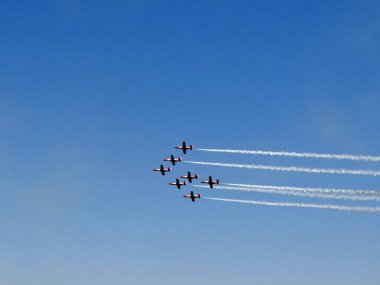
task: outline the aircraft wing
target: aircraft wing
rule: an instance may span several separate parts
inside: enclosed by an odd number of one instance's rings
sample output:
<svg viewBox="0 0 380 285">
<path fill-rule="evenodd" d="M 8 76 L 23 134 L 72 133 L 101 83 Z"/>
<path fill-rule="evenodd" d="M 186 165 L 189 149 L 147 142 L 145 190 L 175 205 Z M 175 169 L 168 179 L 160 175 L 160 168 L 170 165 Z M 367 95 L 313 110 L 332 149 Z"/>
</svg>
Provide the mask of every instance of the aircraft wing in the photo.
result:
<svg viewBox="0 0 380 285">
<path fill-rule="evenodd" d="M 190 197 L 193 203 L 194 201 L 195 203 L 195 197 L 193 191 L 190 192 Z"/>
</svg>

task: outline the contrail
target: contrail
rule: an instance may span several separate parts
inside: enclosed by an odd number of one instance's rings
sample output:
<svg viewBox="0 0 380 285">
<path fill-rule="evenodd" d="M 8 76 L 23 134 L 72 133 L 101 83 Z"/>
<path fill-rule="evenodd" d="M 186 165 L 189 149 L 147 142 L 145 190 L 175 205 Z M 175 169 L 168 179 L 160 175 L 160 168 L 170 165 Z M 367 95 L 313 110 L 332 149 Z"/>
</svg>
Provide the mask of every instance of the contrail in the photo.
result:
<svg viewBox="0 0 380 285">
<path fill-rule="evenodd" d="M 292 203 L 284 203 L 272 202 L 260 201 L 248 200 L 228 199 L 222 198 L 206 197 L 202 197 L 205 199 L 219 201 L 231 202 L 238 203 L 248 204 L 263 205 L 269 206 L 286 207 L 293 207 L 310 208 L 327 209 L 347 211 L 362 212 L 368 212 L 375 213 L 380 212 L 380 207 L 370 207 L 348 206 L 335 205 L 325 204 L 314 204 Z"/>
<path fill-rule="evenodd" d="M 193 164 L 207 165 L 238 168 L 243 168 L 263 170 L 294 172 L 317 173 L 320 174 L 341 174 L 345 175 L 346 174 L 357 175 L 376 176 L 380 176 L 380 171 L 364 170 L 337 169 L 313 168 L 291 167 L 274 166 L 268 165 L 255 165 L 239 164 L 217 163 L 210 162 L 188 161 L 183 161 L 185 162 Z"/>
<path fill-rule="evenodd" d="M 272 151 L 250 150 L 241 150 L 219 149 L 197 149 L 197 150 L 209 152 L 233 153 L 258 155 L 275 156 L 301 157 L 304 158 L 327 159 L 347 160 L 360 161 L 365 161 L 380 162 L 380 156 L 368 156 L 360 155 L 338 154 L 332 154 L 310 153 L 287 152 L 283 151 Z"/>
<path fill-rule="evenodd" d="M 363 201 L 380 201 L 380 196 L 366 196 L 334 194 L 310 193 L 311 192 L 288 191 L 268 189 L 258 188 L 235 187 L 223 186 L 214 186 L 215 189 L 221 189 L 228 190 L 241 191 L 261 193 L 267 193 L 285 195 L 303 197 L 307 197 L 325 199 L 351 200 L 356 201 L 360 200 Z M 208 188 L 208 186 L 196 185 L 191 185 L 194 187 L 204 188 Z"/>
<path fill-rule="evenodd" d="M 314 188 L 304 187 L 282 186 L 263 185 L 245 184 L 239 184 L 227 183 L 223 183 L 224 185 L 240 187 L 256 188 L 271 189 L 277 190 L 294 191 L 310 192 L 329 193 L 339 194 L 358 195 L 369 195 L 380 196 L 380 191 L 372 190 L 358 190 L 346 189 L 324 188 Z"/>
</svg>

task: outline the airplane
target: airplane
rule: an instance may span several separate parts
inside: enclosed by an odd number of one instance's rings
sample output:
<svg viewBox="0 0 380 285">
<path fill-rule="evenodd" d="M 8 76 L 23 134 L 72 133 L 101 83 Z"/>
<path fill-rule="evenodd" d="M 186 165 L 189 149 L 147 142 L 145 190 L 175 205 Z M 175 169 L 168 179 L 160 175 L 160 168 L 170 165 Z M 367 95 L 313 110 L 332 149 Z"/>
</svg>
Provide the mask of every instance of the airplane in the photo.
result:
<svg viewBox="0 0 380 285">
<path fill-rule="evenodd" d="M 182 182 L 179 181 L 179 179 L 176 179 L 176 182 L 169 183 L 169 185 L 176 186 L 177 186 L 178 189 L 182 188 L 180 187 L 182 186 L 186 186 L 187 184 L 187 182 L 186 181 Z"/>
<path fill-rule="evenodd" d="M 189 183 L 192 183 L 192 179 L 197 179 L 200 177 L 198 176 L 200 175 L 196 174 L 192 176 L 190 172 L 188 172 L 188 174 L 180 177 L 183 178 L 184 178 L 188 179 Z"/>
<path fill-rule="evenodd" d="M 185 141 L 181 144 L 183 145 L 173 147 L 177 149 L 182 149 L 182 150 L 185 155 L 187 150 L 192 150 L 196 147 L 192 146 L 194 145 L 186 146 L 186 142 Z"/>
<path fill-rule="evenodd" d="M 182 160 L 182 158 L 180 157 L 177 159 L 176 160 L 172 154 L 170 158 L 165 158 L 164 161 L 170 161 L 174 166 L 176 162 L 181 162 Z"/>
<path fill-rule="evenodd" d="M 193 201 L 191 202 L 195 202 L 196 197 L 197 198 L 201 198 L 203 196 L 200 194 L 194 195 L 193 191 L 191 191 L 191 193 L 186 195 L 182 195 L 184 196 L 182 197 L 189 198 Z"/>
<path fill-rule="evenodd" d="M 210 188 L 213 188 L 213 185 L 216 184 L 220 184 L 220 182 L 218 178 L 216 181 L 213 181 L 211 176 L 209 176 L 209 179 L 204 181 L 201 181 L 201 183 L 204 183 L 209 184 Z"/>
<path fill-rule="evenodd" d="M 169 168 L 171 167 L 165 169 L 162 164 L 161 166 L 160 164 L 160 168 L 153 169 L 153 171 L 160 171 L 162 175 L 165 175 L 165 172 L 171 172 L 172 168 Z"/>
</svg>

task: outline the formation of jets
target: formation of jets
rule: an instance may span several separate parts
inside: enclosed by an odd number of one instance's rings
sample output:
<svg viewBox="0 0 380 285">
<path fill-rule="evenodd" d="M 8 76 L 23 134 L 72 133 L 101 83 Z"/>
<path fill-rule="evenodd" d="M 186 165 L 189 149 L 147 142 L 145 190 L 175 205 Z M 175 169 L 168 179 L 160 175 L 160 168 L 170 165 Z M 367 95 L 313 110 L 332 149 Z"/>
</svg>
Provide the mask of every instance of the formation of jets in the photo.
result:
<svg viewBox="0 0 380 285">
<path fill-rule="evenodd" d="M 200 175 L 196 174 L 192 175 L 190 171 L 189 172 L 188 170 L 187 175 L 183 175 L 179 177 L 182 178 L 189 180 L 188 181 L 183 181 L 181 182 L 178 178 L 173 182 L 169 183 L 169 185 L 174 186 L 176 186 L 179 190 L 184 186 L 188 185 L 188 182 L 192 183 L 194 179 L 198 179 Z M 183 154 L 187 154 L 187 150 L 193 150 L 195 146 L 191 145 L 187 146 L 185 140 L 181 145 L 173 147 L 176 149 L 179 149 L 183 151 Z M 183 161 L 182 157 L 175 158 L 174 155 L 171 155 L 170 158 L 166 158 L 162 161 L 169 162 L 174 166 L 178 163 Z M 209 185 L 212 190 L 213 186 L 213 185 L 218 184 L 220 183 L 219 179 L 213 180 L 211 175 L 210 177 L 209 175 L 209 179 L 204 181 L 201 181 L 201 183 L 205 183 Z M 195 202 L 195 199 L 199 199 L 203 196 L 200 194 L 194 194 L 192 190 L 190 193 L 191 194 L 183 195 L 184 198 L 188 198 L 192 200 L 192 202 Z M 153 171 L 161 172 L 162 175 L 165 175 L 166 172 L 171 172 L 172 168 L 170 167 L 166 168 L 162 165 L 159 166 L 161 167 L 153 169 Z"/>
</svg>

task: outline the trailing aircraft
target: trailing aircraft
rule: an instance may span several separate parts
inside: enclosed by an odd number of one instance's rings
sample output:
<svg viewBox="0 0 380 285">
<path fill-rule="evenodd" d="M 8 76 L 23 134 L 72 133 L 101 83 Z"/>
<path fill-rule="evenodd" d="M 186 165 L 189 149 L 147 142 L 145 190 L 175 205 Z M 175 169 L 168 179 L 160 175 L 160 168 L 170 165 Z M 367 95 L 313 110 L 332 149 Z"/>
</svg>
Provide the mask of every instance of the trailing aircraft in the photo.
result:
<svg viewBox="0 0 380 285">
<path fill-rule="evenodd" d="M 194 148 L 194 146 L 193 145 L 187 146 L 186 147 L 186 143 L 185 141 L 181 144 L 183 145 L 173 147 L 177 149 L 182 149 L 183 153 L 186 154 L 186 151 L 189 150 L 193 150 Z"/>
<path fill-rule="evenodd" d="M 191 172 L 188 172 L 187 175 L 181 176 L 181 178 L 185 178 L 188 179 L 189 183 L 192 183 L 192 179 L 198 179 L 199 177 L 199 175 L 198 174 L 192 175 L 191 176 Z"/>
<path fill-rule="evenodd" d="M 187 182 L 186 181 L 182 182 L 179 181 L 179 179 L 176 179 L 176 182 L 172 182 L 168 184 L 174 186 L 177 186 L 178 189 L 182 188 L 180 187 L 182 186 L 186 186 L 187 184 Z"/>
<path fill-rule="evenodd" d="M 200 194 L 196 194 L 195 196 L 192 190 L 191 193 L 186 195 L 182 195 L 184 196 L 182 197 L 189 198 L 193 201 L 191 202 L 195 202 L 195 199 L 199 198 L 199 199 L 203 196 Z"/>
<path fill-rule="evenodd" d="M 214 181 L 213 181 L 211 176 L 209 176 L 209 179 L 204 181 L 201 181 L 201 183 L 209 184 L 210 188 L 213 188 L 213 185 L 216 184 L 220 184 L 220 183 L 219 179 L 218 179 Z"/>
<path fill-rule="evenodd" d="M 182 158 L 180 157 L 177 159 L 176 160 L 172 154 L 170 158 L 165 158 L 164 161 L 169 161 L 173 164 L 171 165 L 175 165 L 176 162 L 181 162 L 182 160 Z"/>
</svg>

